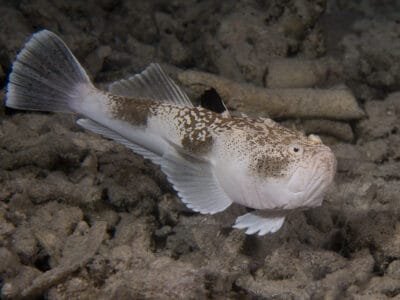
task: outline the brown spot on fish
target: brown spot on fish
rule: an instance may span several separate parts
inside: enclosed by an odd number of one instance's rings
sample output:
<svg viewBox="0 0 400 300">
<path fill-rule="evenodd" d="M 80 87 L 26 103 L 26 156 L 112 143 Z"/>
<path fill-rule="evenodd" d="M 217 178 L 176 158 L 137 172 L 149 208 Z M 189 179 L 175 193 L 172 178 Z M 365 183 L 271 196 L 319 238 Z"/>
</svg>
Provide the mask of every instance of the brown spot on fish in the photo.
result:
<svg viewBox="0 0 400 300">
<path fill-rule="evenodd" d="M 218 117 L 218 114 L 207 110 L 203 108 L 193 108 L 189 109 L 185 108 L 178 111 L 175 117 L 178 119 L 178 125 L 182 131 L 182 135 L 181 144 L 184 149 L 196 154 L 205 154 L 210 150 L 212 146 L 213 140 L 210 129 L 212 125 Z"/>
<path fill-rule="evenodd" d="M 195 154 L 204 154 L 211 150 L 212 143 L 213 141 L 211 136 L 207 135 L 204 139 L 200 140 L 197 138 L 193 136 L 187 135 L 185 135 L 183 139 L 182 138 L 181 143 L 184 149 L 189 151 Z"/>
<path fill-rule="evenodd" d="M 285 171 L 290 162 L 290 160 L 286 157 L 282 155 L 278 156 L 274 156 L 264 155 L 263 156 L 257 159 L 256 158 L 255 169 L 256 173 L 261 176 L 265 178 L 265 177 L 272 178 L 277 178 L 285 175 L 284 171 Z"/>
<path fill-rule="evenodd" d="M 150 100 L 144 99 L 134 99 L 121 96 L 113 95 L 108 95 L 109 100 L 112 114 L 114 118 L 125 121 L 133 125 L 140 126 L 146 125 L 148 117 L 151 112 L 151 108 L 155 105 L 155 102 Z"/>
</svg>

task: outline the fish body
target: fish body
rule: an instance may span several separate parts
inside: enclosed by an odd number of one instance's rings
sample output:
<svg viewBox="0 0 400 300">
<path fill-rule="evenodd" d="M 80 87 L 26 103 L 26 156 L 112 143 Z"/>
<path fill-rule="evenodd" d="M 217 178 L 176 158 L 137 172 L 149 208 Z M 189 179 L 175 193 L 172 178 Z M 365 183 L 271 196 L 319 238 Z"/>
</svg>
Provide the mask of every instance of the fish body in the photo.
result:
<svg viewBox="0 0 400 300">
<path fill-rule="evenodd" d="M 327 188 L 333 180 L 336 169 L 336 159 L 329 147 L 325 146 L 316 135 L 305 136 L 299 132 L 288 129 L 267 118 L 234 117 L 227 112 L 220 114 L 192 104 L 186 95 L 157 64 L 152 64 L 140 74 L 112 84 L 107 93 L 94 87 L 86 73 L 61 39 L 51 32 L 45 30 L 34 34 L 17 57 L 8 83 L 6 105 L 12 108 L 76 113 L 84 117 L 77 123 L 87 129 L 119 142 L 160 166 L 184 203 L 190 208 L 201 213 L 213 214 L 224 210 L 234 202 L 256 210 L 237 218 L 234 228 L 247 228 L 246 233 L 261 235 L 278 230 L 283 224 L 286 214 L 292 210 L 320 206 Z"/>
</svg>

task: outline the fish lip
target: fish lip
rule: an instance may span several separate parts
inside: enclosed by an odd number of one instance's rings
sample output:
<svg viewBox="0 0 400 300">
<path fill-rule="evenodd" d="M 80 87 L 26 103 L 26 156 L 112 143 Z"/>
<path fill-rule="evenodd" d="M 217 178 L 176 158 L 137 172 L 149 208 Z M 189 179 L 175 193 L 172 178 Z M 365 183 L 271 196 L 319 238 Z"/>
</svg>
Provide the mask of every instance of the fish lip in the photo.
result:
<svg viewBox="0 0 400 300">
<path fill-rule="evenodd" d="M 312 175 L 306 189 L 306 200 L 304 204 L 307 206 L 311 203 L 314 203 L 314 200 L 322 197 L 326 189 L 333 181 L 336 172 L 336 168 L 337 164 L 336 158 L 330 148 L 326 147 L 327 148 L 315 154 L 312 158 L 314 162 L 312 169 Z M 319 157 L 329 154 L 325 159 L 329 159 L 330 161 L 326 167 L 322 168 L 318 165 Z M 321 189 L 321 185 L 325 186 Z M 319 194 L 317 193 L 319 190 Z"/>
<path fill-rule="evenodd" d="M 288 190 L 292 193 L 296 195 L 303 193 L 308 185 L 301 185 L 304 187 L 300 189 L 296 186 L 293 186 L 294 182 L 292 182 L 298 174 L 298 172 L 304 171 L 305 169 L 304 167 L 300 166 L 298 166 L 290 177 L 288 183 Z"/>
<path fill-rule="evenodd" d="M 322 149 L 312 156 L 313 163 L 310 171 L 312 173 L 309 175 L 304 174 L 306 170 L 307 170 L 309 166 L 298 166 L 293 173 L 289 179 L 288 184 L 288 190 L 295 194 L 305 193 L 305 192 L 309 191 L 307 196 L 311 195 L 316 188 L 312 186 L 317 182 L 323 183 L 318 178 L 326 172 L 333 175 L 328 179 L 329 183 L 333 181 L 334 174 L 336 173 L 336 167 L 337 163 L 334 155 L 330 148 L 326 147 L 326 149 Z M 301 190 L 298 186 L 293 186 L 292 180 L 294 180 L 295 176 L 299 176 L 298 172 L 302 172 L 304 173 L 299 175 L 303 177 L 307 176 L 307 179 L 303 178 L 306 184 L 303 184 Z M 319 166 L 318 162 L 322 156 L 327 156 L 330 160 L 330 166 L 321 170 Z"/>
<path fill-rule="evenodd" d="M 326 169 L 326 171 L 332 174 L 332 176 L 331 180 L 333 180 L 333 178 L 336 172 L 337 165 L 337 161 L 335 156 L 333 152 L 329 147 L 325 146 L 327 148 L 320 151 L 313 156 L 313 161 L 318 162 L 319 159 L 318 158 L 322 156 L 324 156 L 326 157 L 324 158 L 329 160 L 329 163 Z M 316 165 L 317 165 L 317 163 L 313 164 Z"/>
</svg>

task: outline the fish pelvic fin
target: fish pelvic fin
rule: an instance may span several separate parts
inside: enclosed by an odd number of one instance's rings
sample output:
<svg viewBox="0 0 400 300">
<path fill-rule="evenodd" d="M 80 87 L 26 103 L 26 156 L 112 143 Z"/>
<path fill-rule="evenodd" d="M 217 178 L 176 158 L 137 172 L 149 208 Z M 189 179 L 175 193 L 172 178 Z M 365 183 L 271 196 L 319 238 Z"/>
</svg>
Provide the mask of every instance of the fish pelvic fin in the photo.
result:
<svg viewBox="0 0 400 300">
<path fill-rule="evenodd" d="M 261 211 L 254 211 L 238 217 L 233 227 L 237 229 L 246 229 L 246 234 L 251 235 L 257 233 L 260 237 L 268 233 L 275 233 L 281 228 L 284 223 L 285 215 L 282 215 L 274 213 L 269 214 Z"/>
<path fill-rule="evenodd" d="M 7 85 L 6 106 L 17 109 L 50 111 L 63 112 L 76 112 L 75 106 L 93 86 L 88 76 L 83 68 L 63 41 L 55 34 L 47 30 L 42 30 L 32 35 L 31 37 L 17 56 L 12 68 Z"/>
</svg>

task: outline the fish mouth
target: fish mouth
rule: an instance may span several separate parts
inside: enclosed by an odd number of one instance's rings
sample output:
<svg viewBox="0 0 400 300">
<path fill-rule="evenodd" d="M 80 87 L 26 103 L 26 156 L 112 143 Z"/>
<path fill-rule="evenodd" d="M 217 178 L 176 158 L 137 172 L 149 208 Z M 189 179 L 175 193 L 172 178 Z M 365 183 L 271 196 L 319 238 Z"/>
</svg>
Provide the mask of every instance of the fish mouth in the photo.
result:
<svg viewBox="0 0 400 300">
<path fill-rule="evenodd" d="M 315 173 L 326 174 L 328 178 L 329 182 L 333 181 L 336 172 L 337 164 L 336 158 L 333 152 L 327 146 L 327 149 L 320 152 L 314 155 L 313 160 L 315 162 L 314 166 L 316 169 Z"/>
<path fill-rule="evenodd" d="M 296 168 L 288 183 L 288 187 L 289 191 L 296 194 L 303 193 L 305 194 L 305 199 L 308 203 L 310 199 L 314 198 L 323 193 L 325 189 L 333 180 L 336 170 L 336 159 L 332 151 L 328 148 L 327 150 L 323 150 L 312 156 L 312 164 L 307 166 L 300 166 Z"/>
<path fill-rule="evenodd" d="M 305 199 L 304 206 L 315 206 L 320 204 L 323 198 L 325 192 L 329 185 L 333 182 L 336 171 L 337 164 L 336 159 L 332 151 L 328 147 L 327 150 L 322 151 L 313 156 L 314 163 L 312 169 L 312 175 L 306 189 Z"/>
<path fill-rule="evenodd" d="M 289 180 L 288 185 L 288 190 L 296 195 L 305 191 L 307 186 L 305 175 L 307 173 L 305 168 L 300 166 L 296 168 Z"/>
</svg>

